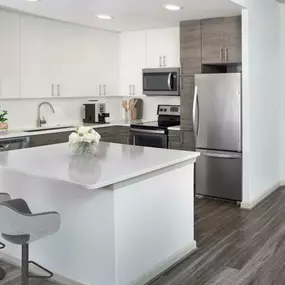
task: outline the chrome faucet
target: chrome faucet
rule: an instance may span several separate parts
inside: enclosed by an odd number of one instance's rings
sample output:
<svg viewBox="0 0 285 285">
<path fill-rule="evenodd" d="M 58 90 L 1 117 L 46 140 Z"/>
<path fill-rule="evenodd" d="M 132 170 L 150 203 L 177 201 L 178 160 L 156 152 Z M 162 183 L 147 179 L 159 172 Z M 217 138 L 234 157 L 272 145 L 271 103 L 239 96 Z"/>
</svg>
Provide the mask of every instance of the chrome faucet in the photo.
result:
<svg viewBox="0 0 285 285">
<path fill-rule="evenodd" d="M 55 111 L 51 103 L 45 101 L 41 103 L 40 103 L 38 107 L 38 112 L 37 123 L 37 127 L 43 127 L 41 126 L 47 123 L 45 118 L 44 116 L 41 120 L 41 113 L 40 115 L 41 107 L 44 105 L 48 105 L 52 111 L 52 113 L 55 113 Z"/>
</svg>

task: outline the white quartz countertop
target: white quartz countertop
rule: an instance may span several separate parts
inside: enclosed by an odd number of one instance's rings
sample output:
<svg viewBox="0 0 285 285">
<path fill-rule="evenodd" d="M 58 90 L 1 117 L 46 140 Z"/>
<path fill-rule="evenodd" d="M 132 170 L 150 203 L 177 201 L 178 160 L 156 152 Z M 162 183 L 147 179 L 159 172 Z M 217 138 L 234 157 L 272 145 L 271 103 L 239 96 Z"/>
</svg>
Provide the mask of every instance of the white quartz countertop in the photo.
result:
<svg viewBox="0 0 285 285">
<path fill-rule="evenodd" d="M 179 164 L 186 161 L 190 163 L 194 163 L 199 155 L 197 152 L 191 152 L 162 149 L 107 143 L 101 142 L 96 156 L 88 159 L 83 157 L 73 156 L 68 143 L 40 147 L 0 152 L 0 167 L 13 172 L 20 172 L 30 176 L 41 177 L 45 179 L 70 183 L 89 190 L 96 189 L 112 185 L 164 168 Z"/>
<path fill-rule="evenodd" d="M 0 132 L 0 140 L 2 139 L 6 139 L 20 137 L 28 137 L 38 135 L 48 134 L 72 131 L 74 131 L 76 127 L 62 128 L 59 129 L 53 126 L 48 126 L 39 131 L 40 129 L 39 127 L 36 132 L 26 132 L 23 130 L 8 130 L 8 132 Z M 129 122 L 121 121 L 114 121 L 110 123 L 106 124 L 85 124 L 83 125 L 88 126 L 94 128 L 94 129 L 115 126 L 129 126 L 132 124 L 146 122 L 142 120 L 138 120 L 136 121 L 127 121 Z M 37 128 L 27 128 L 24 130 L 32 130 Z M 45 130 L 45 129 L 52 128 L 54 127 L 56 129 L 50 130 Z M 81 123 L 77 126 L 81 126 L 84 124 L 82 123 Z M 63 126 L 65 125 L 61 126 L 59 127 L 65 127 Z M 77 124 L 74 124 L 75 127 Z"/>
</svg>

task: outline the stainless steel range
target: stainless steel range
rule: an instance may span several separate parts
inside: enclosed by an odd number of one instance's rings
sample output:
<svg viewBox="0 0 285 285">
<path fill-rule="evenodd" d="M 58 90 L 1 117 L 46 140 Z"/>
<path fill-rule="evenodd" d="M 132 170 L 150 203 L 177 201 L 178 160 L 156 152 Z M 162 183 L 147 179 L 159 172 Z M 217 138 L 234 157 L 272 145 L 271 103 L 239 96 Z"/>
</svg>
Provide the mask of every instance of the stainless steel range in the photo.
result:
<svg viewBox="0 0 285 285">
<path fill-rule="evenodd" d="M 176 126 L 180 125 L 180 105 L 158 105 L 157 113 L 158 115 L 158 120 L 156 121 L 137 124 L 132 124 L 131 127 L 130 143 L 134 145 L 151 147 L 160 148 L 168 148 L 168 128 L 172 126 Z"/>
</svg>

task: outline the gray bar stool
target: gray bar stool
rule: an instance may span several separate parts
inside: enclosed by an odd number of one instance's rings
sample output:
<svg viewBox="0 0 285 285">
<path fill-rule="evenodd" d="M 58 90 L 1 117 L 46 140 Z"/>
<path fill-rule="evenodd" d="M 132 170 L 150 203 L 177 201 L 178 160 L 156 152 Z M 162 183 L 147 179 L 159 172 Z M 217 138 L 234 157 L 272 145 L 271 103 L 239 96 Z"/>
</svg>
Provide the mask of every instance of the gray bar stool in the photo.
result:
<svg viewBox="0 0 285 285">
<path fill-rule="evenodd" d="M 29 285 L 29 278 L 39 278 L 48 279 L 52 277 L 53 273 L 33 261 L 29 261 L 29 244 L 34 241 L 55 233 L 60 229 L 60 215 L 56 212 L 49 212 L 33 214 L 26 203 L 23 199 L 16 199 L 8 201 L 0 203 L 0 231 L 4 239 L 14 244 L 21 245 L 22 247 L 22 264 L 21 285 Z M 48 274 L 47 276 L 37 276 L 29 274 L 29 264 L 33 264 Z"/>
<path fill-rule="evenodd" d="M 11 198 L 9 194 L 5 193 L 0 193 L 0 203 L 11 200 Z M 6 274 L 4 270 L 1 267 L 0 270 L 0 280 L 3 280 L 4 279 Z M 0 244 L 0 249 L 4 249 L 5 247 L 5 243 L 4 245 L 1 241 Z"/>
</svg>

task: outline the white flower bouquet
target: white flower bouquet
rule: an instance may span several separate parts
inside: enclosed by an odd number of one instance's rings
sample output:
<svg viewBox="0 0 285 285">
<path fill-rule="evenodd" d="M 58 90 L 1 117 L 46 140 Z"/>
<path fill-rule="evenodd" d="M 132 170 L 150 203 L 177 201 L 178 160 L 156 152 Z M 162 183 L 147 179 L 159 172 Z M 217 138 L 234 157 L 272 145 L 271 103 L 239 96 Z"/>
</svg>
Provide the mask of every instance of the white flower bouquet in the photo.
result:
<svg viewBox="0 0 285 285">
<path fill-rule="evenodd" d="M 72 133 L 69 137 L 69 143 L 70 145 L 73 149 L 74 154 L 86 156 L 90 155 L 94 155 L 97 151 L 97 150 L 101 136 L 93 129 L 89 127 L 85 127 L 84 126 L 77 128 L 76 131 Z"/>
</svg>

